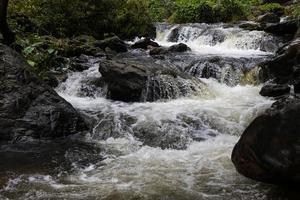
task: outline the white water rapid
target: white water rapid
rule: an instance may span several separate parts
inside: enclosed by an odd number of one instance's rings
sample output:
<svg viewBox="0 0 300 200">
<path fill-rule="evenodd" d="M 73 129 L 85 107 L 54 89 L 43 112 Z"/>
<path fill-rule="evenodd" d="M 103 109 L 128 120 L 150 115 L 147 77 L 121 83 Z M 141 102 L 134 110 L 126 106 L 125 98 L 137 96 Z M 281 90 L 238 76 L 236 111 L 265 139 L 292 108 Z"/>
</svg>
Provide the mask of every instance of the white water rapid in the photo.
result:
<svg viewBox="0 0 300 200">
<path fill-rule="evenodd" d="M 57 173 L 34 173 L 18 176 L 9 180 L 7 185 L 0 191 L 0 199 L 31 199 L 72 200 L 94 199 L 113 200 L 152 200 L 156 199 L 167 200 L 238 200 L 242 199 L 255 200 L 275 199 L 273 195 L 274 187 L 254 182 L 238 174 L 230 160 L 231 152 L 239 137 L 252 120 L 272 104 L 272 100 L 259 96 L 260 87 L 248 84 L 229 86 L 215 79 L 200 79 L 207 85 L 205 93 L 177 99 L 153 102 L 133 103 L 118 102 L 106 99 L 104 95 L 106 88 L 91 86 L 88 81 L 98 79 L 101 75 L 98 71 L 98 64 L 99 60 L 91 59 L 89 69 L 83 72 L 74 72 L 69 75 L 68 79 L 57 88 L 57 92 L 79 110 L 95 122 L 93 131 L 85 137 L 83 142 L 91 143 L 101 150 L 95 154 L 92 161 L 82 163 L 86 155 L 77 159 L 71 159 L 77 153 L 69 150 L 63 155 L 65 159 L 71 160 L 71 170 Z M 238 28 L 221 25 L 209 26 L 211 25 L 181 25 L 177 35 L 170 42 L 170 38 L 176 26 L 159 26 L 157 41 L 162 45 L 169 46 L 175 43 L 184 42 L 193 49 L 189 56 L 195 59 L 217 55 L 223 61 L 224 57 L 234 57 L 240 59 L 246 58 L 268 57 L 277 48 L 273 46 L 267 50 L 262 47 L 263 42 L 269 40 L 277 40 L 263 32 L 242 30 Z M 181 63 L 190 61 L 185 60 Z"/>
</svg>

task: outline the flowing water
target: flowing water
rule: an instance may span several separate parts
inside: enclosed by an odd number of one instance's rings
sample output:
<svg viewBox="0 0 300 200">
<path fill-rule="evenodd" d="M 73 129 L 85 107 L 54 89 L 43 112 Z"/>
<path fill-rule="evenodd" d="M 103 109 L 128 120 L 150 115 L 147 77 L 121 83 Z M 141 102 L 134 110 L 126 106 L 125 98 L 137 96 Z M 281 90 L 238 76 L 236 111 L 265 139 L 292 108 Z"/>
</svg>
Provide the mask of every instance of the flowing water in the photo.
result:
<svg viewBox="0 0 300 200">
<path fill-rule="evenodd" d="M 112 101 L 105 98 L 106 87 L 97 87 L 90 82 L 98 79 L 102 76 L 98 71 L 98 64 L 103 58 L 98 59 L 90 58 L 88 71 L 69 73 L 69 78 L 57 88 L 58 93 L 86 116 L 93 127 L 92 131 L 83 137 L 75 136 L 65 141 L 58 141 L 47 143 L 34 142 L 30 147 L 5 145 L 0 148 L 0 163 L 0 199 L 102 199 L 108 200 L 149 199 L 175 200 L 210 199 L 215 200 L 222 199 L 285 199 L 294 197 L 295 195 L 270 185 L 258 183 L 243 177 L 237 173 L 230 159 L 232 149 L 244 130 L 251 121 L 271 105 L 274 101 L 259 96 L 260 86 L 242 83 L 246 74 L 260 62 L 271 57 L 277 46 L 266 49 L 261 47 L 262 41 L 278 42 L 276 38 L 263 32 L 253 31 L 245 31 L 235 27 L 227 27 L 223 25 L 213 25 L 199 24 L 181 26 L 174 38 L 174 30 L 179 27 L 160 24 L 158 28 L 157 42 L 166 47 L 179 42 L 187 43 L 193 49 L 190 53 L 167 56 L 163 59 L 155 58 L 154 62 L 174 67 L 201 79 L 206 85 L 201 92 L 185 97 L 154 102 L 130 103 Z M 216 76 L 203 77 L 203 69 L 208 65 L 218 72 Z M 131 55 L 151 58 L 144 52 L 132 51 Z"/>
</svg>

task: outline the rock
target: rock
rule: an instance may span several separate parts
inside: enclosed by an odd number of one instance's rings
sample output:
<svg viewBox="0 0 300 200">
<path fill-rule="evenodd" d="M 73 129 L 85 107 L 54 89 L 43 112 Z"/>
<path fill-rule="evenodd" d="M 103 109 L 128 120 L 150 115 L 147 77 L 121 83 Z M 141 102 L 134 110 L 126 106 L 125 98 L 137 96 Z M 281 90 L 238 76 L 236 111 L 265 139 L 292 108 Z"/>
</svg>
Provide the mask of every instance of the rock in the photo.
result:
<svg viewBox="0 0 300 200">
<path fill-rule="evenodd" d="M 79 57 L 70 59 L 70 65 L 69 69 L 76 72 L 78 71 L 81 72 L 87 70 L 90 66 L 88 64 L 88 58 L 83 56 L 81 56 Z"/>
<path fill-rule="evenodd" d="M 62 98 L 50 87 L 37 78 L 30 70 L 29 66 L 26 62 L 20 55 L 4 45 L 0 45 L 0 92 L 0 141 L 14 140 L 16 142 L 25 137 L 37 138 L 39 139 L 48 138 L 63 137 L 71 134 L 75 134 L 88 129 L 82 118 L 72 106 Z"/>
<path fill-rule="evenodd" d="M 260 24 L 261 23 L 254 22 L 248 21 L 250 22 L 245 22 L 239 25 L 239 27 L 243 29 L 252 31 L 255 30 L 262 30 L 262 28 Z"/>
<path fill-rule="evenodd" d="M 273 84 L 270 84 L 266 85 L 261 89 L 260 94 L 263 96 L 272 97 L 276 97 L 281 96 L 287 94 L 289 94 L 291 89 L 288 85 L 281 85 Z"/>
<path fill-rule="evenodd" d="M 115 36 L 114 37 L 108 38 L 104 40 L 98 41 L 97 40 L 94 44 L 95 47 L 98 47 L 102 49 L 103 50 L 105 50 L 107 47 L 114 51 L 119 52 L 117 53 L 123 52 L 127 52 L 127 47 L 126 43 L 119 38 L 120 37 Z"/>
<path fill-rule="evenodd" d="M 280 17 L 279 17 L 273 13 L 267 13 L 258 17 L 257 21 L 263 23 L 276 23 L 280 22 Z"/>
<path fill-rule="evenodd" d="M 131 48 L 136 49 L 140 48 L 143 49 L 148 49 L 149 45 L 151 47 L 159 47 L 159 45 L 155 42 L 150 39 L 150 38 L 147 38 L 140 40 L 135 43 L 131 46 Z"/>
<path fill-rule="evenodd" d="M 177 42 L 179 38 L 181 27 L 179 26 L 175 28 L 171 31 L 171 32 L 168 37 L 168 41 L 171 42 Z"/>
<path fill-rule="evenodd" d="M 104 54 L 103 50 L 100 48 L 94 45 L 94 44 L 96 41 L 96 39 L 94 37 L 86 35 L 83 35 L 76 37 L 73 39 L 68 41 L 68 43 L 67 48 L 61 50 L 60 54 L 66 57 L 78 57 L 82 55 L 97 56 L 100 54 Z"/>
<path fill-rule="evenodd" d="M 170 47 L 168 49 L 169 52 L 184 52 L 192 50 L 185 44 L 181 43 L 178 43 L 180 44 L 173 45 Z"/>
<path fill-rule="evenodd" d="M 150 55 L 154 56 L 157 55 L 163 55 L 168 53 L 168 49 L 164 47 L 158 47 L 156 48 L 155 48 L 151 50 L 150 51 Z"/>
<path fill-rule="evenodd" d="M 294 37 L 295 39 L 300 37 L 300 29 L 299 27 Z"/>
<path fill-rule="evenodd" d="M 55 88 L 59 85 L 59 81 L 53 73 L 49 72 L 48 72 L 44 75 L 43 80 L 47 85 L 48 85 L 53 88 Z"/>
<path fill-rule="evenodd" d="M 288 20 L 290 21 L 285 21 L 278 23 L 265 25 L 267 26 L 264 29 L 266 32 L 281 36 L 290 35 L 290 36 L 294 36 L 298 29 L 298 20 Z"/>
<path fill-rule="evenodd" d="M 234 148 L 232 155 L 232 160 L 238 172 L 246 176 L 255 180 L 276 184 L 290 184 L 292 185 L 300 183 L 300 136 L 299 132 L 300 128 L 300 100 L 298 96 L 294 98 L 289 98 L 278 101 L 264 114 L 256 118 L 245 131 L 239 141 Z"/>
<path fill-rule="evenodd" d="M 181 43 L 173 45 L 168 48 L 163 47 L 159 47 L 155 48 L 150 51 L 150 55 L 161 55 L 169 53 L 180 52 L 178 53 L 183 52 L 189 51 L 191 50 L 186 44 Z"/>
<path fill-rule="evenodd" d="M 272 60 L 266 63 L 265 67 L 268 71 L 269 73 L 268 77 L 275 79 L 275 82 L 281 84 L 286 83 L 293 84 L 296 80 L 300 79 L 300 73 L 296 73 L 300 66 L 300 40 L 299 38 L 294 40 L 290 43 L 289 44 L 284 46 L 277 52 L 277 56 Z"/>
<path fill-rule="evenodd" d="M 100 63 L 99 70 L 108 87 L 108 97 L 114 100 L 124 101 L 126 102 L 155 101 L 161 99 L 170 99 L 182 96 L 192 95 L 200 92 L 205 86 L 200 80 L 191 76 L 183 74 L 175 70 L 166 68 L 158 64 L 144 60 L 137 60 L 122 59 L 118 60 L 104 61 Z"/>
</svg>

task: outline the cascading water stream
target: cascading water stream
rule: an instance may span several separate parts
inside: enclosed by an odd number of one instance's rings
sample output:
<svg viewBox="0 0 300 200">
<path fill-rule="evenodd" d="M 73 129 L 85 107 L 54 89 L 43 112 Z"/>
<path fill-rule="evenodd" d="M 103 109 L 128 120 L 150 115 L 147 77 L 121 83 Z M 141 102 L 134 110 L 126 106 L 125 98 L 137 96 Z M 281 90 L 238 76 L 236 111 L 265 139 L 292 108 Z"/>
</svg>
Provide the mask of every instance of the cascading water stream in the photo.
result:
<svg viewBox="0 0 300 200">
<path fill-rule="evenodd" d="M 272 187 L 255 183 L 237 174 L 230 160 L 231 150 L 241 134 L 250 122 L 272 104 L 272 100 L 259 96 L 260 86 L 248 85 L 239 85 L 240 79 L 235 80 L 234 84 L 225 84 L 218 79 L 207 79 L 201 78 L 203 68 L 198 66 L 204 59 L 211 65 L 210 59 L 216 54 L 223 64 L 233 65 L 227 60 L 233 57 L 238 60 L 247 59 L 228 73 L 235 75 L 242 76 L 243 68 L 251 68 L 260 61 L 267 58 L 273 50 L 268 52 L 261 51 L 260 42 L 272 38 L 264 32 L 241 31 L 235 28 L 227 28 L 223 25 L 186 25 L 178 31 L 178 38 L 172 42 L 168 41 L 178 26 L 173 27 L 160 25 L 158 29 L 158 36 L 157 40 L 160 44 L 169 46 L 176 42 L 184 42 L 191 46 L 193 51 L 184 55 L 171 55 L 175 57 L 154 61 L 166 65 L 170 64 L 201 79 L 206 85 L 205 92 L 171 100 L 163 100 L 154 102 L 128 103 L 113 101 L 105 98 L 106 87 L 97 87 L 90 81 L 99 79 L 101 75 L 98 71 L 98 64 L 101 60 L 90 62 L 90 68 L 83 72 L 77 72 L 70 74 L 68 79 L 57 88 L 59 94 L 95 122 L 93 131 L 85 137 L 84 142 L 92 143 L 101 149 L 100 154 L 82 164 L 82 157 L 77 160 L 73 158 L 75 152 L 66 152 L 64 158 L 71 161 L 71 172 L 61 172 L 57 174 L 36 174 L 22 175 L 10 180 L 0 193 L 19 199 L 25 198 L 30 199 L 169 199 L 175 200 L 194 199 L 231 199 L 268 199 L 272 197 Z M 197 68 L 187 66 L 197 66 L 200 73 L 190 73 Z M 250 58 L 252 65 L 243 66 Z M 193 59 L 194 65 L 190 62 L 187 58 Z"/>
</svg>

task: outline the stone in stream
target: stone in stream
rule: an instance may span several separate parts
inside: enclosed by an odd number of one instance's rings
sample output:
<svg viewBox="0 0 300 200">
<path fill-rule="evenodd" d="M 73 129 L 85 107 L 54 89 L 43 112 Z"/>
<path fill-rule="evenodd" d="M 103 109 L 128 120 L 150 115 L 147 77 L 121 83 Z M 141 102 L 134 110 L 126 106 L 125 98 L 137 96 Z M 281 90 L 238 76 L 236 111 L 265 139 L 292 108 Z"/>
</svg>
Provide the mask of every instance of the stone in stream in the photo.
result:
<svg viewBox="0 0 300 200">
<path fill-rule="evenodd" d="M 163 47 L 159 47 L 155 48 L 150 51 L 150 55 L 161 55 L 169 53 L 182 52 L 190 51 L 191 50 L 186 44 L 181 43 L 173 45 L 168 48 Z"/>
<path fill-rule="evenodd" d="M 177 70 L 167 68 L 153 62 L 154 61 L 141 60 L 119 59 L 117 60 L 109 60 L 101 62 L 100 65 L 99 70 L 105 83 L 107 84 L 108 91 L 108 95 L 111 99 L 128 102 L 151 101 L 155 101 L 161 99 L 171 99 L 194 94 L 200 93 L 204 87 L 205 89 L 205 84 L 198 79 L 182 73 Z"/>
<path fill-rule="evenodd" d="M 115 36 L 113 37 L 111 37 L 104 40 L 99 41 L 95 41 L 94 44 L 95 47 L 98 47 L 104 50 L 107 48 L 108 48 L 119 53 L 122 52 L 126 52 L 128 51 L 126 43 L 119 38 L 120 37 Z"/>
<path fill-rule="evenodd" d="M 287 35 L 294 36 L 298 29 L 299 20 L 287 20 L 289 21 L 285 21 L 277 23 L 267 24 L 265 28 L 264 29 L 266 32 L 281 36 L 285 36 Z"/>
<path fill-rule="evenodd" d="M 292 185 L 300 183 L 300 101 L 299 97 L 295 97 L 293 98 L 284 98 L 275 103 L 273 106 L 262 115 L 256 118 L 245 131 L 232 152 L 232 160 L 236 168 L 239 172 L 247 177 L 260 181 L 277 184 L 290 184 Z"/>
<path fill-rule="evenodd" d="M 267 13 L 258 17 L 257 21 L 261 23 L 276 23 L 280 22 L 280 17 L 273 13 Z"/>
<path fill-rule="evenodd" d="M 138 41 L 131 46 L 131 48 L 136 49 L 140 48 L 143 49 L 148 49 L 149 47 L 151 48 L 155 47 L 159 47 L 159 44 L 153 41 L 149 38 L 146 38 L 142 39 Z"/>
<path fill-rule="evenodd" d="M 30 67 L 20 55 L 8 47 L 3 45 L 0 45 L 0 101 L 0 141 L 11 140 L 18 141 L 29 137 L 42 139 L 43 138 L 50 138 L 61 137 L 73 134 L 75 134 L 88 129 L 82 118 L 72 106 L 62 98 L 51 88 L 39 79 L 30 71 Z"/>
<path fill-rule="evenodd" d="M 276 57 L 272 60 L 268 62 L 263 66 L 264 74 L 271 79 L 274 79 L 274 82 L 280 84 L 285 84 L 298 85 L 298 84 L 300 80 L 300 39 L 298 38 L 281 48 L 278 52 Z"/>
<path fill-rule="evenodd" d="M 261 89 L 260 94 L 263 96 L 272 97 L 276 97 L 284 95 L 289 94 L 291 89 L 288 85 L 271 84 L 268 84 L 266 85 Z"/>
</svg>

